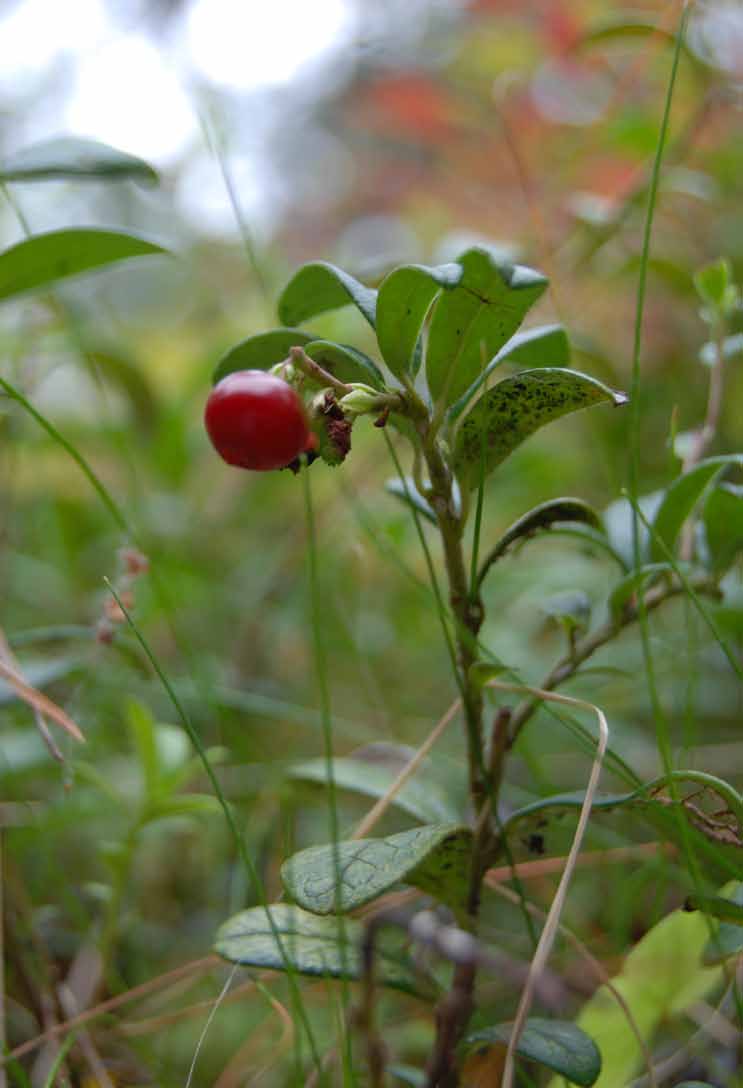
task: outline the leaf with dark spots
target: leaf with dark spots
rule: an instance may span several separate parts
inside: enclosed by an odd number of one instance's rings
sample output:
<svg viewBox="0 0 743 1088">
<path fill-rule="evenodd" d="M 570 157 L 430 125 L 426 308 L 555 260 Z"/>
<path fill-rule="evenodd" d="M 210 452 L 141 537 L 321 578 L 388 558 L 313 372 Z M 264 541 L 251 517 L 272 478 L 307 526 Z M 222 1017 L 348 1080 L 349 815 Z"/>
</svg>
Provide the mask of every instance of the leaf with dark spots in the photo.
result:
<svg viewBox="0 0 743 1088">
<path fill-rule="evenodd" d="M 478 400 L 463 419 L 456 432 L 454 451 L 455 470 L 463 485 L 471 488 L 478 484 L 483 460 L 485 473 L 489 473 L 511 454 L 519 445 L 543 426 L 564 415 L 603 402 L 618 406 L 626 403 L 627 397 L 593 378 L 576 371 L 559 368 L 543 368 L 523 372 L 501 382 Z"/>
<path fill-rule="evenodd" d="M 493 357 L 515 333 L 528 310 L 546 290 L 548 280 L 540 273 L 524 266 L 498 263 L 485 248 L 475 247 L 465 252 L 457 260 L 464 270 L 460 285 L 443 293 L 435 303 L 429 331 L 426 355 L 426 372 L 432 398 L 452 404 L 470 387 Z"/>
<path fill-rule="evenodd" d="M 477 394 L 490 375 L 503 363 L 507 362 L 528 367 L 566 367 L 570 360 L 570 348 L 566 333 L 561 325 L 547 325 L 516 332 L 497 353 L 474 382 L 449 410 L 449 418 L 453 420 L 458 418 Z"/>
<path fill-rule="evenodd" d="M 308 848 L 293 856 L 282 866 L 281 877 L 288 894 L 303 908 L 319 914 L 351 911 L 377 898 L 401 881 L 418 887 L 455 909 L 464 906 L 468 892 L 472 833 L 470 829 L 457 824 L 438 824 L 420 827 L 379 839 L 364 839 Z"/>
</svg>

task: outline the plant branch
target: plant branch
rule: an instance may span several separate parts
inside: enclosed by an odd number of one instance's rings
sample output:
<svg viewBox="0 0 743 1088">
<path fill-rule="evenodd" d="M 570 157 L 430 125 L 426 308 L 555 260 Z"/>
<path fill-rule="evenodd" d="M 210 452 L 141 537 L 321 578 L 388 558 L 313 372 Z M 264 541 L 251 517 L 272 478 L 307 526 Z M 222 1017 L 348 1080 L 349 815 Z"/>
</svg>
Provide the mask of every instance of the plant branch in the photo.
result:
<svg viewBox="0 0 743 1088">
<path fill-rule="evenodd" d="M 641 608 L 640 602 L 628 605 L 618 620 L 611 619 L 576 644 L 569 654 L 561 659 L 539 685 L 540 689 L 547 691 L 554 690 L 577 673 L 581 665 L 599 649 L 614 638 L 626 627 L 640 619 Z M 651 590 L 645 595 L 643 608 L 645 613 L 655 610 L 666 601 L 685 592 L 685 587 L 681 582 L 675 581 Z M 511 746 L 541 704 L 541 699 L 523 700 L 513 712 L 511 723 Z M 719 594 L 718 586 L 706 575 L 693 580 L 692 584 L 697 591 Z"/>
<path fill-rule="evenodd" d="M 483 877 L 486 869 L 491 836 L 490 822 L 486 815 L 491 789 L 484 763 L 483 738 L 483 700 L 481 688 L 470 681 L 470 668 L 477 660 L 477 635 L 484 619 L 481 599 L 468 582 L 463 549 L 464 515 L 455 500 L 454 480 L 437 441 L 434 422 L 422 432 L 422 447 L 430 481 L 426 496 L 435 512 L 442 541 L 451 607 L 455 622 L 457 682 L 460 690 L 466 728 L 470 797 L 477 820 L 471 860 L 470 885 L 467 907 L 471 930 L 475 932 Z M 457 963 L 450 991 L 436 1009 L 436 1037 L 427 1068 L 426 1088 L 454 1088 L 458 1080 L 455 1055 L 457 1045 L 473 1012 L 477 962 Z"/>
<path fill-rule="evenodd" d="M 339 380 L 310 358 L 300 345 L 289 348 L 289 362 L 298 370 L 315 383 L 323 387 L 331 387 L 340 397 L 352 392 L 352 386 Z"/>
</svg>

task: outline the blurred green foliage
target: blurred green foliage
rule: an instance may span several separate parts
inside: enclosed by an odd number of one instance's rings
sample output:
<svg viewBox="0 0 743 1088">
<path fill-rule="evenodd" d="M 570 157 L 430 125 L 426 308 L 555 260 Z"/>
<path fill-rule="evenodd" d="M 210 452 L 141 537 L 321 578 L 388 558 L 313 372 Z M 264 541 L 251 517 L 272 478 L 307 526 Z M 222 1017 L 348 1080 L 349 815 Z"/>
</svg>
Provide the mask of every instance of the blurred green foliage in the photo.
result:
<svg viewBox="0 0 743 1088">
<path fill-rule="evenodd" d="M 670 57 L 666 6 L 645 5 L 651 31 L 604 19 L 612 5 L 576 2 L 564 10 L 482 1 L 464 5 L 444 43 L 434 24 L 409 57 L 357 59 L 346 81 L 314 107 L 310 123 L 332 133 L 350 164 L 350 180 L 322 210 L 299 195 L 273 238 L 247 258 L 242 246 L 199 237 L 194 224 L 179 224 L 175 257 L 146 257 L 5 305 L 0 317 L 1 373 L 84 457 L 126 518 L 124 532 L 71 456 L 10 396 L 0 398 L 0 626 L 26 678 L 62 706 L 86 734 L 84 750 L 50 725 L 65 761 L 54 761 L 36 729 L 30 708 L 0 686 L 7 1046 L 13 1049 L 56 1021 L 206 955 L 224 917 L 255 903 L 226 827 L 165 693 L 111 602 L 103 578 L 129 593 L 130 607 L 208 750 L 216 750 L 219 779 L 271 898 L 279 897 L 282 858 L 330 837 L 324 791 L 293 770 L 323 753 L 310 624 L 306 525 L 300 481 L 288 473 L 248 474 L 226 468 L 210 449 L 200 421 L 213 369 L 232 344 L 278 324 L 272 303 L 297 260 L 327 259 L 376 284 L 396 260 L 445 262 L 475 237 L 516 252 L 551 279 L 533 320 L 565 325 L 576 365 L 620 389 L 629 385 L 633 313 L 645 201 Z M 346 757 L 365 745 L 419 745 L 456 694 L 411 514 L 383 486 L 395 472 L 378 432 L 364 418 L 354 428 L 352 454 L 340 468 L 312 467 L 335 753 Z M 702 422 L 709 376 L 697 357 L 709 338 L 693 275 L 707 306 L 722 305 L 728 283 L 743 280 L 742 148 L 733 77 L 702 48 L 704 26 L 695 26 L 682 62 L 653 239 L 642 358 L 640 462 L 643 494 L 668 485 L 682 466 L 673 440 Z M 740 849 L 693 834 L 679 854 L 630 812 L 592 820 L 588 850 L 643 846 L 612 864 L 589 865 L 577 874 L 565 919 L 609 970 L 694 886 L 688 857 L 700 862 L 708 892 L 741 872 Z M 487 579 L 484 643 L 529 683 L 538 683 L 565 648 L 554 602 L 581 591 L 581 623 L 618 579 L 617 564 L 579 539 L 548 533 L 507 554 Z M 683 595 L 650 620 L 650 645 L 675 764 L 721 775 L 741 789 L 740 686 L 719 646 Z M 627 419 L 618 412 L 577 415 L 520 446 L 485 491 L 483 548 L 489 551 L 524 512 L 549 499 L 574 494 L 603 510 L 627 482 Z M 116 1085 L 184 1083 L 208 1011 L 229 971 L 216 960 L 88 1025 L 95 1046 Z M 222 1009 L 199 1054 L 196 1083 L 229 1086 L 270 1065 L 265 1083 L 296 1084 L 307 1052 L 286 1024 L 287 986 L 271 977 Z M 611 720 L 613 749 L 642 781 L 662 771 L 638 632 L 629 629 L 569 691 L 600 703 Z M 592 751 L 564 714 L 542 709 L 520 736 L 505 788 L 506 811 L 585 781 Z M 414 1000 L 386 995 L 376 1012 L 396 1061 L 421 1065 L 430 1042 L 430 1023 Z M 166 175 L 158 215 L 138 226 L 132 181 L 92 181 L 90 224 L 101 201 L 109 224 L 164 241 L 171 235 Z M 731 350 L 712 456 L 743 448 L 741 354 Z M 520 908 L 497 899 L 485 909 L 485 935 L 515 961 L 529 961 L 532 940 Z M 743 595 L 738 559 L 711 611 L 740 662 Z M 339 1046 L 337 989 L 321 981 L 306 987 L 306 1002 L 323 1048 Z M 373 338 L 357 312 L 321 315 L 313 333 L 373 352 Z M 523 836 L 516 861 L 565 852 L 575 824 L 558 820 Z M 713 1038 L 679 1073 L 735 1084 L 729 1049 Z M 567 979 L 567 1017 L 594 988 L 570 946 L 558 946 L 553 965 Z M 740 537 L 739 494 L 723 483 L 709 514 L 708 536 L 725 552 L 727 516 Z M 483 982 L 484 998 L 496 1018 L 512 1017 L 516 984 L 506 971 Z M 452 729 L 439 744 L 432 774 L 445 782 L 462 772 L 464 742 Z M 359 793 L 340 791 L 341 831 L 350 830 L 370 804 Z M 65 1060 L 66 1083 L 92 1085 L 89 1061 L 75 1044 Z M 27 191 L 8 167 L 4 223 L 12 223 Z M 33 1083 L 42 1083 L 55 1055 L 42 1048 L 21 1060 Z M 549 869 L 524 887 L 527 898 L 547 908 L 555 885 Z M 608 792 L 629 788 L 619 761 L 607 764 L 602 786 Z M 406 830 L 413 819 L 399 809 L 385 817 L 382 834 Z M 130 578 L 124 547 L 139 549 L 150 568 Z M 741 306 L 730 302 L 726 318 L 730 338 L 743 333 Z M 83 182 L 67 179 L 54 197 L 62 207 Z M 679 1046 L 683 1039 L 675 1020 L 660 1041 Z M 322 177 L 322 161 L 292 167 Z M 9 1083 L 25 1084 L 22 1070 L 9 1066 Z M 72 1007 L 58 993 L 64 980 L 72 990 Z"/>
</svg>

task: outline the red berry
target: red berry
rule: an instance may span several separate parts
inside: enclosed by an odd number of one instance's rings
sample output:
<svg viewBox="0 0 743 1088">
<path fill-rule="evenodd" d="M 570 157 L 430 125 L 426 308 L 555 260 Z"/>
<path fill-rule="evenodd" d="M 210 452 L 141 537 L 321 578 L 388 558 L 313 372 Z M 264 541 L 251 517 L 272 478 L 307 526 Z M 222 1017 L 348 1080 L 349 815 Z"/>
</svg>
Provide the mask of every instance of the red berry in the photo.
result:
<svg viewBox="0 0 743 1088">
<path fill-rule="evenodd" d="M 262 471 L 283 468 L 312 446 L 312 433 L 309 429 L 303 403 L 295 390 L 280 378 L 264 371 L 248 370 L 231 373 L 217 383 L 210 393 L 205 410 L 205 425 L 213 445 L 222 458 L 229 464 L 243 468 Z"/>
</svg>

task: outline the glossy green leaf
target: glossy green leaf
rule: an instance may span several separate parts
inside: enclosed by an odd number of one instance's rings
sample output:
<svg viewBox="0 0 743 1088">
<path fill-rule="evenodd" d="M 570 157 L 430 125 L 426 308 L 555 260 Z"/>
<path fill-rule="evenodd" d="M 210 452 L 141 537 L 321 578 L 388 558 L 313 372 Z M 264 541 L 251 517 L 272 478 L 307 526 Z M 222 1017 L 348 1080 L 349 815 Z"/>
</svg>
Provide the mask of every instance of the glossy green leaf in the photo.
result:
<svg viewBox="0 0 743 1088">
<path fill-rule="evenodd" d="M 142 256 L 167 254 L 163 247 L 130 234 L 93 228 L 71 228 L 35 235 L 0 253 L 0 300 L 17 296 L 29 291 L 49 286 L 63 279 L 110 264 Z"/>
<path fill-rule="evenodd" d="M 543 1065 L 564 1077 L 571 1083 L 590 1088 L 596 1081 L 601 1071 L 602 1060 L 600 1051 L 591 1037 L 572 1022 L 529 1017 L 516 1045 L 516 1053 L 525 1059 Z M 477 1052 L 496 1044 L 509 1044 L 512 1024 L 503 1023 L 474 1032 L 466 1037 L 463 1049 L 468 1053 Z"/>
<path fill-rule="evenodd" d="M 736 333 L 724 338 L 722 342 L 722 355 L 724 360 L 729 360 L 739 356 L 743 356 L 743 333 Z M 715 342 L 706 342 L 700 350 L 699 355 L 700 360 L 705 366 L 712 367 L 717 363 L 718 347 Z"/>
<path fill-rule="evenodd" d="M 325 340 L 313 340 L 305 345 L 305 352 L 324 369 L 340 380 L 349 383 L 362 382 L 376 388 L 384 388 L 385 380 L 376 363 L 364 353 L 353 347 Z"/>
<path fill-rule="evenodd" d="M 645 565 L 624 577 L 613 589 L 608 599 L 608 606 L 610 615 L 613 621 L 618 623 L 621 619 L 626 606 L 631 603 L 638 593 L 648 587 L 648 583 L 657 579 L 664 574 L 673 574 L 673 569 L 669 563 L 654 563 Z"/>
<path fill-rule="evenodd" d="M 446 788 L 431 776 L 425 763 L 415 776 L 406 782 L 394 799 L 392 804 L 424 823 L 457 822 L 462 818 L 463 807 L 453 786 Z M 392 758 L 383 762 L 365 757 L 361 752 L 358 756 L 340 757 L 333 760 L 333 773 L 336 787 L 378 799 L 386 794 L 402 767 L 414 754 L 413 750 L 393 745 Z M 327 784 L 327 768 L 325 759 L 318 758 L 293 766 L 289 772 L 291 778 L 323 784 Z"/>
<path fill-rule="evenodd" d="M 611 982 L 630 1008 L 636 1029 L 650 1048 L 660 1024 L 681 1014 L 690 1006 L 716 989 L 722 979 L 722 969 L 705 967 L 702 961 L 702 953 L 709 934 L 708 923 L 704 916 L 678 910 L 665 917 L 638 942 L 626 958 L 621 971 Z M 641 1068 L 642 1052 L 624 1011 L 606 987 L 601 987 L 583 1008 L 576 1023 L 598 1044 L 603 1060 L 602 1071 L 595 1088 L 611 1088 L 628 1084 Z M 553 1080 L 549 1088 L 558 1088 L 559 1081 Z"/>
<path fill-rule="evenodd" d="M 297 271 L 281 293 L 278 303 L 279 318 L 286 326 L 294 326 L 322 313 L 349 305 L 353 303 L 371 325 L 375 328 L 377 292 L 362 284 L 349 274 L 329 263 L 320 261 L 306 264 Z"/>
<path fill-rule="evenodd" d="M 722 573 L 730 567 L 736 557 L 743 549 L 743 487 L 724 483 L 710 491 L 704 506 L 703 516 L 709 565 L 714 572 Z"/>
<path fill-rule="evenodd" d="M 660 561 L 667 559 L 667 553 L 673 551 L 681 529 L 699 501 L 706 487 L 729 465 L 743 465 L 743 454 L 732 454 L 713 457 L 702 461 L 688 472 L 681 476 L 667 489 L 652 521 L 652 538 L 650 542 L 650 559 Z"/>
<path fill-rule="evenodd" d="M 722 963 L 726 960 L 743 953 L 743 925 L 739 922 L 723 920 L 717 929 L 709 939 L 705 947 L 703 957 L 705 964 L 712 965 Z M 729 902 L 743 912 L 743 881 L 723 889 L 723 894 Z"/>
<path fill-rule="evenodd" d="M 415 510 L 433 524 L 437 524 L 436 515 L 427 501 L 419 492 L 412 478 L 406 477 L 404 481 L 400 478 L 394 478 L 387 481 L 385 485 L 385 490 L 399 499 L 408 506 Z"/>
<path fill-rule="evenodd" d="M 267 370 L 288 358 L 290 349 L 295 346 L 302 347 L 312 340 L 311 336 L 300 330 L 289 328 L 279 328 L 249 337 L 232 347 L 220 360 L 213 373 L 212 380 L 215 384 L 228 374 L 238 371 L 252 369 Z"/>
<path fill-rule="evenodd" d="M 415 353 L 424 321 L 434 299 L 442 289 L 455 287 L 462 279 L 464 272 L 462 264 L 452 263 L 434 267 L 428 267 L 420 265 L 407 265 L 395 269 L 387 275 L 380 285 L 377 302 L 376 320 L 377 338 L 384 359 L 391 371 L 398 377 L 412 373 L 415 367 Z"/>
<path fill-rule="evenodd" d="M 378 839 L 363 839 L 305 849 L 285 862 L 281 870 L 281 877 L 287 893 L 303 908 L 318 914 L 352 911 L 375 899 L 400 883 L 413 884 L 452 908 L 464 907 L 468 895 L 472 833 L 469 828 L 455 824 L 437 824 L 417 828 Z M 336 890 L 336 873 L 341 886 Z"/>
<path fill-rule="evenodd" d="M 545 291 L 548 281 L 542 274 L 524 266 L 497 263 L 486 249 L 477 247 L 466 251 L 458 260 L 464 272 L 460 285 L 442 294 L 435 304 L 429 330 L 426 357 L 426 370 L 429 388 L 434 400 L 452 404 L 468 389 L 485 368 L 488 362 L 506 343 L 517 330 L 528 310 Z"/>
<path fill-rule="evenodd" d="M 455 471 L 465 486 L 476 487 L 480 478 L 483 442 L 485 446 L 485 472 L 489 473 L 511 454 L 518 446 L 543 426 L 567 414 L 605 401 L 616 406 L 626 403 L 627 397 L 597 380 L 576 371 L 557 368 L 544 368 L 524 372 L 502 381 L 480 398 L 463 418 L 456 433 L 454 451 Z"/>
<path fill-rule="evenodd" d="M 6 158 L 0 165 L 0 183 L 15 182 L 34 182 L 70 178 L 94 180 L 120 180 L 129 179 L 149 185 L 157 185 L 159 180 L 157 172 L 143 159 L 97 141 L 74 137 L 63 137 L 43 141 L 28 147 Z"/>
<path fill-rule="evenodd" d="M 586 503 L 579 499 L 567 497 L 547 501 L 533 508 L 511 525 L 488 555 L 483 565 L 487 569 L 502 558 L 515 544 L 531 538 L 539 533 L 547 532 L 556 525 L 577 523 L 587 525 L 602 533 L 603 528 L 599 514 Z"/>
<path fill-rule="evenodd" d="M 565 367 L 570 360 L 570 347 L 565 330 L 561 325 L 546 325 L 515 333 L 488 364 L 483 372 L 449 410 L 449 418 L 453 420 L 458 418 L 494 370 L 504 362 L 514 363 L 519 365 L 533 368 L 542 367 Z"/>
<path fill-rule="evenodd" d="M 236 914 L 219 928 L 215 942 L 215 951 L 228 961 L 248 966 L 284 971 L 287 963 L 299 974 L 318 977 L 357 979 L 361 976 L 361 948 L 364 931 L 363 925 L 356 920 L 317 916 L 292 905 L 280 903 L 266 907 L 255 907 Z M 411 993 L 420 993 L 420 988 L 399 941 L 384 940 L 384 934 L 378 943 L 375 967 L 377 980 L 384 985 Z M 266 917 L 270 910 L 276 933 Z"/>
</svg>

